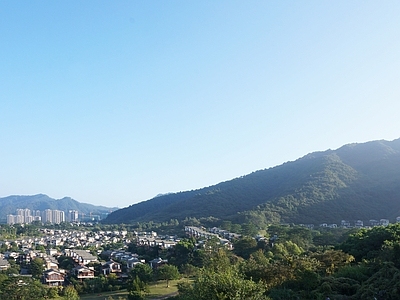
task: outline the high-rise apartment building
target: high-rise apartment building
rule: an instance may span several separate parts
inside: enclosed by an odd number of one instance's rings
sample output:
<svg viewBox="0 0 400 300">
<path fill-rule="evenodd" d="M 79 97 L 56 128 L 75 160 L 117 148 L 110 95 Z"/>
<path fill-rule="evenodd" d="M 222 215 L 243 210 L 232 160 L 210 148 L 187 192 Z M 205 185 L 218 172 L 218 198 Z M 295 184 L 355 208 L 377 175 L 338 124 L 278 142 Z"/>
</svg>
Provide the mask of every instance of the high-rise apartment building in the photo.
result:
<svg viewBox="0 0 400 300">
<path fill-rule="evenodd" d="M 28 224 L 34 221 L 42 221 L 43 223 L 47 223 L 58 224 L 66 221 L 65 212 L 60 210 L 55 210 L 47 209 L 42 212 L 38 210 L 31 211 L 30 209 L 16 209 L 16 215 L 7 215 L 7 224 L 11 225 L 16 224 L 24 224 L 24 223 Z M 73 215 L 74 220 L 78 220 L 78 211 L 73 211 L 69 211 L 69 217 L 71 214 L 71 212 L 75 212 L 71 215 Z"/>
<path fill-rule="evenodd" d="M 57 210 L 53 210 L 52 213 L 52 222 L 50 223 L 60 224 L 58 223 L 65 222 L 65 215 L 64 211 Z"/>
<path fill-rule="evenodd" d="M 72 222 L 77 222 L 79 218 L 79 212 L 76 210 L 70 210 L 69 213 L 69 221 Z"/>
</svg>

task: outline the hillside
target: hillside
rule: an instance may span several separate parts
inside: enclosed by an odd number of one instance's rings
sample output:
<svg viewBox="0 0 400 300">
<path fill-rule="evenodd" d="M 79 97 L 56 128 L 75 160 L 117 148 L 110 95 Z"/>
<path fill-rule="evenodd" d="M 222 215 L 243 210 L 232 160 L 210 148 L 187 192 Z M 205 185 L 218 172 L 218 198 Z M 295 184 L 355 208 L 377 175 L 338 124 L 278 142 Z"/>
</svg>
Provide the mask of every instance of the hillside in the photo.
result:
<svg viewBox="0 0 400 300">
<path fill-rule="evenodd" d="M 0 220 L 5 221 L 7 214 L 16 214 L 16 209 L 21 208 L 27 208 L 33 210 L 38 210 L 43 211 L 47 209 L 59 210 L 67 212 L 70 210 L 76 210 L 81 213 L 88 214 L 104 215 L 103 216 L 113 210 L 115 210 L 118 208 L 110 208 L 83 203 L 81 203 L 69 197 L 65 197 L 61 199 L 57 200 L 43 194 L 39 194 L 37 195 L 32 195 L 26 196 L 16 195 L 0 198 Z"/>
<path fill-rule="evenodd" d="M 164 195 L 118 210 L 110 214 L 105 221 L 109 223 L 127 223 L 141 221 L 152 221 L 159 222 L 174 219 L 182 220 L 188 217 L 213 217 L 240 222 L 259 222 L 330 223 L 338 223 L 341 219 L 354 220 L 358 219 L 365 220 L 387 218 L 393 221 L 400 213 L 400 139 L 392 141 L 376 141 L 358 144 L 349 144 L 338 149 L 311 153 L 295 161 L 271 168 L 257 171 L 245 176 L 204 188 L 196 190 Z"/>
</svg>

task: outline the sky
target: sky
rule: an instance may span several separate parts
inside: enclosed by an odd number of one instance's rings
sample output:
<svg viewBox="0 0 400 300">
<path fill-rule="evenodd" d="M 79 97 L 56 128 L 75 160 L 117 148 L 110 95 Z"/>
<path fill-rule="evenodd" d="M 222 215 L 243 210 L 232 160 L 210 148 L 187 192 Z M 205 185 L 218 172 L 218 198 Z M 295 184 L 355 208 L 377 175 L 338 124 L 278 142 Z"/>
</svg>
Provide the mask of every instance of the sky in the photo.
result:
<svg viewBox="0 0 400 300">
<path fill-rule="evenodd" d="M 239 1 L 229 0 L 175 1 L 99 1 L 31 1 L 0 1 L 0 196 L 46 194 L 56 200 L 67 196 L 81 202 L 112 207 L 124 207 L 152 198 L 158 194 L 198 189 L 297 159 L 311 152 L 338 148 L 345 144 L 375 140 L 392 140 L 400 138 L 400 1 Z"/>
</svg>

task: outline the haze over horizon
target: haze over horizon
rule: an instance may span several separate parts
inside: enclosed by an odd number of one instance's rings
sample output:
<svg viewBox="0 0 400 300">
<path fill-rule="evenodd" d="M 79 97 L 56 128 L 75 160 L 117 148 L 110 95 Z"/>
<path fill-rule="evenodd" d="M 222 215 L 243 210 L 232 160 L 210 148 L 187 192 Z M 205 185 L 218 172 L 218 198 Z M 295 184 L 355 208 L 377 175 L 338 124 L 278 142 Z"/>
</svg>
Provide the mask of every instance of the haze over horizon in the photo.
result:
<svg viewBox="0 0 400 300">
<path fill-rule="evenodd" d="M 197 189 L 297 159 L 311 152 L 338 148 L 345 144 L 385 139 L 390 141 L 399 138 L 400 54 L 400 3 L 396 1 L 275 2 L 257 1 L 201 1 L 197 2 L 173 1 L 129 1 L 41 2 L 20 1 L 0 3 L 1 66 L 0 71 L 0 136 L 2 143 L 0 150 L 0 196 L 45 194 L 57 200 L 67 196 L 79 201 L 97 205 L 124 207 L 166 193 Z"/>
</svg>

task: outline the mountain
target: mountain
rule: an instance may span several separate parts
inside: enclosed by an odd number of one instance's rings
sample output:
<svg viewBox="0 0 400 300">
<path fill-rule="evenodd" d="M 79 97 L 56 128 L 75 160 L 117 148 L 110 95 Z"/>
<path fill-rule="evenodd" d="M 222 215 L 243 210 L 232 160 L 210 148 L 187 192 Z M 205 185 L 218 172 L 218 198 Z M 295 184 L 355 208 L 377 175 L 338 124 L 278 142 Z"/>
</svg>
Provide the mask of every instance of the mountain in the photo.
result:
<svg viewBox="0 0 400 300">
<path fill-rule="evenodd" d="M 65 197 L 57 200 L 43 194 L 39 194 L 37 195 L 31 195 L 27 196 L 23 195 L 16 195 L 0 198 L 0 219 L 4 222 L 8 214 L 16 214 L 16 209 L 20 208 L 24 209 L 27 208 L 33 210 L 38 210 L 43 211 L 47 209 L 59 210 L 67 212 L 70 210 L 76 210 L 86 215 L 95 215 L 104 216 L 111 211 L 118 209 L 119 208 L 109 208 L 102 206 L 97 206 L 89 204 L 79 202 L 69 197 Z"/>
<path fill-rule="evenodd" d="M 351 220 L 389 219 L 393 220 L 400 215 L 400 139 L 392 141 L 383 140 L 345 145 L 338 149 L 312 153 L 293 161 L 271 168 L 257 171 L 248 175 L 201 189 L 164 195 L 115 211 L 106 218 L 106 223 L 125 223 L 150 221 L 161 222 L 173 219 L 183 220 L 188 217 L 213 217 L 240 223 L 249 221 L 257 223 L 287 222 L 311 224 L 326 223 L 339 223 L 342 219 Z"/>
</svg>

